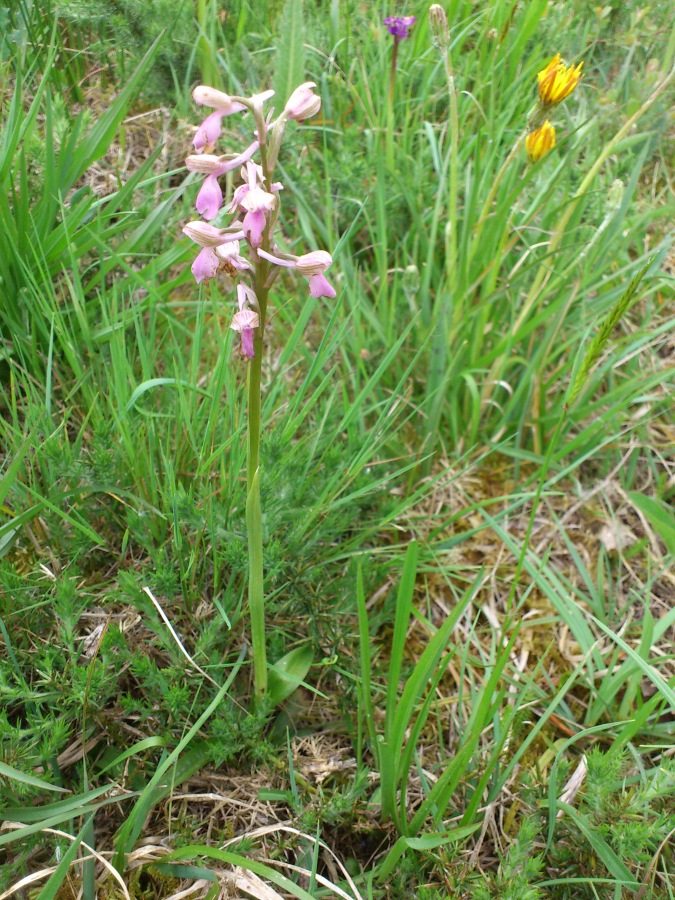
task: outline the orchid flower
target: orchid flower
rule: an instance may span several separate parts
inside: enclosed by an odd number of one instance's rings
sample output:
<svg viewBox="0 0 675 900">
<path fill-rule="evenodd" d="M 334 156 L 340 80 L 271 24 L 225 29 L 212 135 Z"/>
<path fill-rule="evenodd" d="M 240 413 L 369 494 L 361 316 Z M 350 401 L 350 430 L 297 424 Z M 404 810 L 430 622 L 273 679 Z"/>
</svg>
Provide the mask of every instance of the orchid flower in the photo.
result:
<svg viewBox="0 0 675 900">
<path fill-rule="evenodd" d="M 325 297 L 331 299 L 336 296 L 336 291 L 322 273 L 332 264 L 332 256 L 325 251 L 317 250 L 298 257 L 284 258 L 277 256 L 258 248 L 258 255 L 277 265 L 289 268 L 293 268 L 308 278 L 310 295 L 316 298 Z"/>
<path fill-rule="evenodd" d="M 281 184 L 274 181 L 274 173 L 287 121 L 302 122 L 319 112 L 321 99 L 314 91 L 315 83 L 306 81 L 292 92 L 282 112 L 274 119 L 273 109 L 265 112 L 264 104 L 275 92 L 265 91 L 248 98 L 234 97 L 205 85 L 198 86 L 192 94 L 196 102 L 213 110 L 200 125 L 194 139 L 195 154 L 187 157 L 187 169 L 205 176 L 196 198 L 196 207 L 204 220 L 189 222 L 182 231 L 201 248 L 192 264 L 192 273 L 198 283 L 215 278 L 223 269 L 235 280 L 237 306 L 229 327 L 240 335 L 240 354 L 248 363 L 248 397 L 247 492 L 246 515 L 249 551 L 249 605 L 253 658 L 254 690 L 257 701 L 263 701 L 267 688 L 267 671 L 263 581 L 263 558 L 260 489 L 260 457 L 262 352 L 269 293 L 275 275 L 268 263 L 295 269 L 308 279 L 310 294 L 315 297 L 334 297 L 336 293 L 323 274 L 332 263 L 331 254 L 320 250 L 294 257 L 272 254 L 273 232 L 280 209 Z M 214 153 L 225 116 L 246 110 L 253 119 L 255 139 L 243 153 L 222 156 Z M 210 223 L 223 207 L 222 176 L 241 166 L 241 184 L 234 190 L 229 212 L 234 216 L 229 226 L 220 228 Z M 252 158 L 260 148 L 261 163 L 255 163 Z"/>
<path fill-rule="evenodd" d="M 199 104 L 212 108 L 214 112 L 207 116 L 197 130 L 193 143 L 196 151 L 209 153 L 216 143 L 221 133 L 223 117 L 246 109 L 245 104 L 234 100 L 228 95 L 209 87 L 201 85 L 193 91 L 193 99 Z"/>
<path fill-rule="evenodd" d="M 241 334 L 241 354 L 250 359 L 255 359 L 254 342 L 254 330 L 259 327 L 260 321 L 258 313 L 250 308 L 246 308 L 234 314 L 230 328 Z"/>
<path fill-rule="evenodd" d="M 242 153 L 232 158 L 222 157 L 209 154 L 200 154 L 187 157 L 186 164 L 188 170 L 207 174 L 196 199 L 196 209 L 207 220 L 215 219 L 223 203 L 223 196 L 219 181 L 221 176 L 247 162 L 259 148 L 259 142 L 255 141 Z"/>
</svg>

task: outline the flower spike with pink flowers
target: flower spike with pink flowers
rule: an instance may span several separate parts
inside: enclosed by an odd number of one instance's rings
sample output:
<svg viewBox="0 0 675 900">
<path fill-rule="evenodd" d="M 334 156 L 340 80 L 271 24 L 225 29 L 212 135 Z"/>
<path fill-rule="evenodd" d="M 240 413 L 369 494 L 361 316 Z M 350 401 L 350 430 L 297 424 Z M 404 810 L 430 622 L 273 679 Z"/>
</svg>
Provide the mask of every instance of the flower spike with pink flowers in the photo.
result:
<svg viewBox="0 0 675 900">
<path fill-rule="evenodd" d="M 267 690 L 267 675 L 262 557 L 262 532 L 260 495 L 261 365 L 269 291 L 281 267 L 294 270 L 308 279 L 311 297 L 335 298 L 336 292 L 323 273 L 333 264 L 330 253 L 318 249 L 299 256 L 291 256 L 276 249 L 274 233 L 280 214 L 282 185 L 273 178 L 286 126 L 290 122 L 303 123 L 317 114 L 321 107 L 321 98 L 314 90 L 315 82 L 304 82 L 292 92 L 279 115 L 274 119 L 274 110 L 264 108 L 275 92 L 266 91 L 247 97 L 233 96 L 203 84 L 193 91 L 194 102 L 211 110 L 197 130 L 193 141 L 195 153 L 186 158 L 186 169 L 205 177 L 196 196 L 196 208 L 202 219 L 187 223 L 182 230 L 200 249 L 190 269 L 197 283 L 209 282 L 224 271 L 236 285 L 236 304 L 230 327 L 240 337 L 240 355 L 248 365 L 248 435 L 246 516 L 249 548 L 249 606 L 251 625 L 255 698 L 260 703 Z M 248 114 L 252 120 L 250 144 L 243 152 L 219 155 L 216 146 L 221 136 L 223 118 L 238 113 Z M 224 208 L 222 177 L 237 169 L 241 169 L 241 182 Z M 230 215 L 226 224 L 221 217 Z"/>
</svg>

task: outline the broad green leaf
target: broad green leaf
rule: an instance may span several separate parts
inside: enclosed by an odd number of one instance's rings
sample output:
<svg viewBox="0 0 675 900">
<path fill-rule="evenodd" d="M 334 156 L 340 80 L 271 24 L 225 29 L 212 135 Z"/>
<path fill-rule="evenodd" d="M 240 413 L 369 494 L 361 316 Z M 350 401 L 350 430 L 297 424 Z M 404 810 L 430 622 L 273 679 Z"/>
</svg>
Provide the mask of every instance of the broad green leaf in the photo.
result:
<svg viewBox="0 0 675 900">
<path fill-rule="evenodd" d="M 37 896 L 36 900 L 54 900 L 58 893 L 78 852 L 86 831 L 89 827 L 93 819 L 93 812 L 87 820 L 77 836 L 70 844 L 52 875 Z"/>
<path fill-rule="evenodd" d="M 314 660 L 314 652 L 312 646 L 308 644 L 292 650 L 274 664 L 269 666 L 268 681 L 268 697 L 274 706 L 278 705 L 290 696 L 304 681 Z"/>
<path fill-rule="evenodd" d="M 174 860 L 191 859 L 197 857 L 211 858 L 254 873 L 270 881 L 278 887 L 283 889 L 299 900 L 316 900 L 309 893 L 286 877 L 267 865 L 232 852 L 202 845 L 191 845 L 172 852 L 162 860 L 165 864 Z"/>
<path fill-rule="evenodd" d="M 170 377 L 159 377 L 146 380 L 136 387 L 128 401 L 126 407 L 127 411 L 132 409 L 143 395 L 157 387 L 166 386 L 180 386 L 192 389 L 203 395 L 208 396 L 207 392 L 200 388 L 192 385 L 185 381 Z"/>
</svg>

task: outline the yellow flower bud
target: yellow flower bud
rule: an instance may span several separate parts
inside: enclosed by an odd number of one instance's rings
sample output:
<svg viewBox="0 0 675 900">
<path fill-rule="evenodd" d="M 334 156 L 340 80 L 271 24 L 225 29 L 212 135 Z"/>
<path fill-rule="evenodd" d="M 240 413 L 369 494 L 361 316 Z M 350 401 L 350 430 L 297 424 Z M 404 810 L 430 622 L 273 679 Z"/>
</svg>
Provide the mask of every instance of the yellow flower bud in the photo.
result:
<svg viewBox="0 0 675 900">
<path fill-rule="evenodd" d="M 559 103 L 571 94 L 576 87 L 581 77 L 582 62 L 575 66 L 567 67 L 562 61 L 560 54 L 556 54 L 544 69 L 538 73 L 539 95 L 541 102 L 546 105 L 553 105 Z"/>
<path fill-rule="evenodd" d="M 527 135 L 525 142 L 526 149 L 529 159 L 533 162 L 537 162 L 555 146 L 555 129 L 547 119 L 542 126 L 534 131 Z"/>
</svg>

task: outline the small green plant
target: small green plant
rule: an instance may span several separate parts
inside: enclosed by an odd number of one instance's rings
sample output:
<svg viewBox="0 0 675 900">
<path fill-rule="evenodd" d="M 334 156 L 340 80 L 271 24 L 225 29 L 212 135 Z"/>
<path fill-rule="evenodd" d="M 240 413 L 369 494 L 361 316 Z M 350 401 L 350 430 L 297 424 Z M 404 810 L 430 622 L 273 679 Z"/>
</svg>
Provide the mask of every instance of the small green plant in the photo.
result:
<svg viewBox="0 0 675 900">
<path fill-rule="evenodd" d="M 545 864 L 544 855 L 536 852 L 537 824 L 533 819 L 525 819 L 522 824 L 516 838 L 509 847 L 499 866 L 498 872 L 493 876 L 489 876 L 484 883 L 475 885 L 472 892 L 474 900 L 492 900 L 497 897 L 507 900 L 540 900 L 546 896 L 543 890 L 536 886 L 536 882 L 540 880 Z"/>
</svg>

